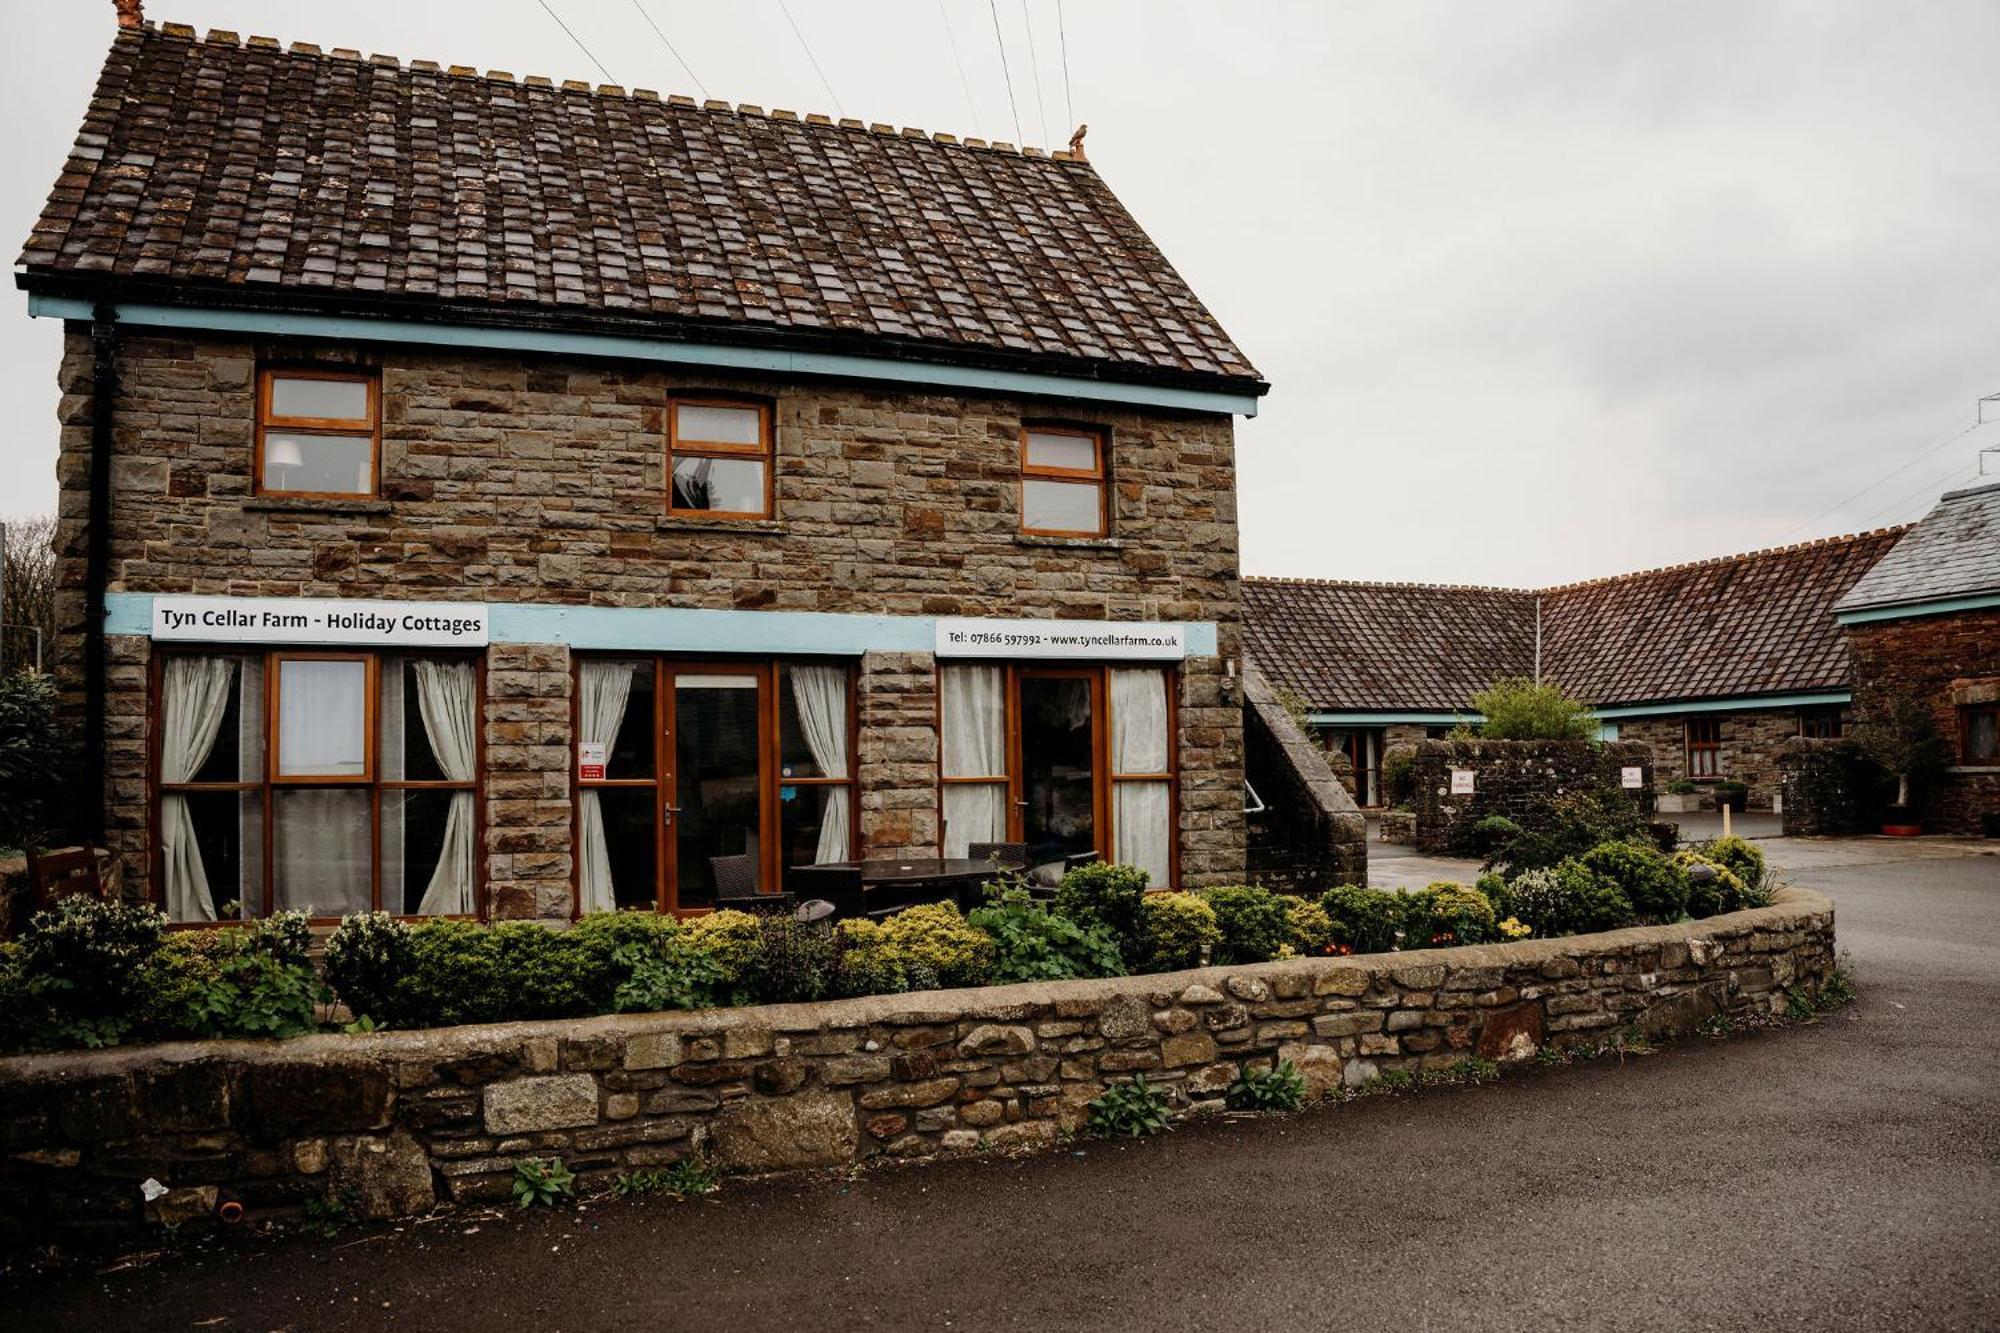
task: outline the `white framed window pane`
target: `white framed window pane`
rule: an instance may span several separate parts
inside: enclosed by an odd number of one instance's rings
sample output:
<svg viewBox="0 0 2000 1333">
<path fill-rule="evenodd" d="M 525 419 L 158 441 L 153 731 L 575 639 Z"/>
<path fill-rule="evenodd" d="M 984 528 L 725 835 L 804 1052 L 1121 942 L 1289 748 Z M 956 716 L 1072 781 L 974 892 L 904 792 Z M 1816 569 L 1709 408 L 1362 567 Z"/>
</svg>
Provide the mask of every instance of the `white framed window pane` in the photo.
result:
<svg viewBox="0 0 2000 1333">
<path fill-rule="evenodd" d="M 1101 530 L 1099 484 L 1091 482 L 1066 482 L 1027 478 L 1023 482 L 1023 525 L 1030 529 L 1094 534 Z"/>
<path fill-rule="evenodd" d="M 1031 431 L 1027 433 L 1026 461 L 1031 466 L 1073 469 L 1096 470 L 1096 441 L 1092 438 L 1074 435 L 1050 434 Z"/>
<path fill-rule="evenodd" d="M 1990 711 L 1970 714 L 1967 721 L 1966 736 L 1966 760 L 1978 763 L 1989 763 L 2000 757 L 2000 715 Z"/>
<path fill-rule="evenodd" d="M 372 461 L 373 437 L 303 434 L 270 430 L 265 436 L 263 488 L 271 492 L 299 492 L 345 494 L 368 494 L 373 492 Z"/>
<path fill-rule="evenodd" d="M 765 509 L 765 464 L 759 460 L 685 457 L 676 461 L 673 474 L 673 507 L 680 509 L 743 513 L 762 513 Z"/>
<path fill-rule="evenodd" d="M 368 421 L 369 384 L 365 381 L 273 376 L 271 382 L 271 414 L 275 417 L 352 421 Z"/>
<path fill-rule="evenodd" d="M 290 659 L 280 661 L 278 739 L 278 775 L 284 777 L 358 777 L 367 775 L 366 701 L 367 673 L 365 661 Z"/>
<path fill-rule="evenodd" d="M 761 419 L 763 414 L 758 408 L 691 404 L 677 404 L 675 436 L 678 441 L 750 445 L 762 445 Z"/>
<path fill-rule="evenodd" d="M 309 910 L 314 917 L 336 917 L 370 910 L 372 897 L 372 837 L 370 795 L 366 789 L 350 788 L 280 789 L 273 793 L 273 835 L 274 903 L 276 910 Z"/>
</svg>

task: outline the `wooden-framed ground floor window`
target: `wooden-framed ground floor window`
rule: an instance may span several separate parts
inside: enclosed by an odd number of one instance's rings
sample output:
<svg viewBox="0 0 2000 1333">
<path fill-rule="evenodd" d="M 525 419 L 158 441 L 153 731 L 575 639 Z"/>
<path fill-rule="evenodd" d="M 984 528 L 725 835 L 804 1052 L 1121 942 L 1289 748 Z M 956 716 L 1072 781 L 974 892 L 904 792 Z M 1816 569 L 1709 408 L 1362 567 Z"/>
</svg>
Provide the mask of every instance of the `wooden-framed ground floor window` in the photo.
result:
<svg viewBox="0 0 2000 1333">
<path fill-rule="evenodd" d="M 257 653 L 172 653 L 155 658 L 152 688 L 153 878 L 160 904 L 175 923 L 202 923 L 302 909 L 323 922 L 357 911 L 384 910 L 401 915 L 476 915 L 479 906 L 482 664 L 470 657 L 282 650 Z"/>
<path fill-rule="evenodd" d="M 2000 704 L 1986 703 L 1962 706 L 1960 710 L 1960 762 L 1966 765 L 1983 766 L 2000 764 Z"/>
<path fill-rule="evenodd" d="M 1695 717 L 1686 719 L 1684 725 L 1686 770 L 1688 778 L 1695 779 L 1718 777 L 1721 773 L 1720 750 L 1720 721 L 1713 717 Z"/>
<path fill-rule="evenodd" d="M 975 663 L 940 668 L 940 774 L 945 856 L 963 857 L 973 843 L 1023 841 L 1031 867 L 1053 874 L 1064 858 L 1087 852 L 1145 868 L 1156 887 L 1178 882 L 1176 674 L 1169 668 Z"/>
<path fill-rule="evenodd" d="M 682 660 L 630 656 L 578 659 L 575 734 L 577 900 L 580 913 L 639 907 L 683 913 L 709 910 L 734 888 L 776 893 L 792 867 L 848 860 L 856 850 L 853 668 L 847 662 Z M 747 868 L 747 883 L 727 881 Z"/>
</svg>

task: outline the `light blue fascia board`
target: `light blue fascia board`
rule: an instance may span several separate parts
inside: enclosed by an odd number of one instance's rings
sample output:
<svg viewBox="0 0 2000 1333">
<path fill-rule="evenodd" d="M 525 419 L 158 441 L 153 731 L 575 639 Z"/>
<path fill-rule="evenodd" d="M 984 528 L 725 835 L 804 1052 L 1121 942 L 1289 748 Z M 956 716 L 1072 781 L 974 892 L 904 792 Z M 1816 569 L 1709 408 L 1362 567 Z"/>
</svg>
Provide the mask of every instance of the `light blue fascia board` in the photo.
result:
<svg viewBox="0 0 2000 1333">
<path fill-rule="evenodd" d="M 583 650 L 742 653 L 857 656 L 867 652 L 932 652 L 936 645 L 935 617 L 695 608 L 611 608 L 488 602 L 490 642 L 497 643 L 552 643 Z M 151 634 L 153 594 L 108 593 L 106 633 L 145 636 Z M 1214 622 L 1184 623 L 1188 657 L 1211 657 L 1217 654 L 1218 628 Z"/>
<path fill-rule="evenodd" d="M 1406 724 L 1429 725 L 1476 724 L 1483 721 L 1483 716 L 1477 713 L 1462 713 L 1406 711 L 1359 712 L 1329 711 L 1308 713 L 1308 721 L 1315 726 L 1376 726 Z"/>
<path fill-rule="evenodd" d="M 1836 618 L 1841 625 L 1848 625 L 1947 614 L 1964 611 L 2000 608 L 2000 593 L 1990 593 L 1904 604 L 1859 609 L 1837 614 Z"/>
<path fill-rule="evenodd" d="M 1844 704 L 1851 702 L 1851 690 L 1833 690 L 1772 696 L 1749 696 L 1680 702 L 1603 707 L 1592 710 L 1599 719 L 1633 718 L 1730 711 L 1756 711 Z"/>
<path fill-rule="evenodd" d="M 841 354 L 804 352 L 557 331 L 433 323 L 361 317 L 230 310 L 120 303 L 114 307 L 118 323 L 244 334 L 402 343 L 653 361 L 766 373 L 828 376 L 1008 394 L 1021 394 L 1256 417 L 1258 396 L 1135 384 Z M 91 302 L 29 293 L 29 315 L 86 321 L 94 315 Z"/>
</svg>

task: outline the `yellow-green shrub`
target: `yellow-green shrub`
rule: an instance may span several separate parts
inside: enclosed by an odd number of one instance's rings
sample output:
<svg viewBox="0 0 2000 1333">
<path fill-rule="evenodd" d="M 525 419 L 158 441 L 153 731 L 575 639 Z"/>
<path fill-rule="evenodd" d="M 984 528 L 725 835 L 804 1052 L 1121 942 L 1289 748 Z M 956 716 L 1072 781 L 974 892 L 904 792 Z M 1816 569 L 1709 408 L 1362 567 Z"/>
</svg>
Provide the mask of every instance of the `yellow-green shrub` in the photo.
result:
<svg viewBox="0 0 2000 1333">
<path fill-rule="evenodd" d="M 1205 900 L 1189 892 L 1145 895 L 1139 907 L 1138 956 L 1131 961 L 1134 972 L 1176 971 L 1200 966 L 1222 937 L 1215 911 Z"/>
</svg>

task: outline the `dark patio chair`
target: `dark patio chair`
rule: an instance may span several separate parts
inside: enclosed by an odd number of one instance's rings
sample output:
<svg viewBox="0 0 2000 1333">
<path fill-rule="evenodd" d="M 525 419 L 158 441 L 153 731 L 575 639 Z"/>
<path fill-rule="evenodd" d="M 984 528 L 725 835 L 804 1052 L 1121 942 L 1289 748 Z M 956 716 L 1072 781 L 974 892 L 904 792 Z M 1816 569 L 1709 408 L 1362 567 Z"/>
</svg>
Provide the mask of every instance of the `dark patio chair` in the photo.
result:
<svg viewBox="0 0 2000 1333">
<path fill-rule="evenodd" d="M 717 899 L 749 897 L 759 892 L 759 881 L 756 857 L 752 853 L 743 855 L 710 857 L 709 862 Z"/>
<path fill-rule="evenodd" d="M 796 904 L 795 895 L 790 892 L 779 892 L 729 896 L 718 895 L 715 900 L 716 910 L 735 910 L 758 916 L 790 914 L 794 911 Z"/>
</svg>

